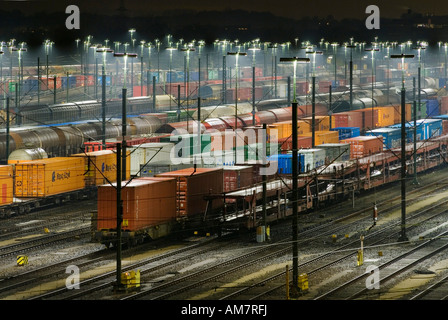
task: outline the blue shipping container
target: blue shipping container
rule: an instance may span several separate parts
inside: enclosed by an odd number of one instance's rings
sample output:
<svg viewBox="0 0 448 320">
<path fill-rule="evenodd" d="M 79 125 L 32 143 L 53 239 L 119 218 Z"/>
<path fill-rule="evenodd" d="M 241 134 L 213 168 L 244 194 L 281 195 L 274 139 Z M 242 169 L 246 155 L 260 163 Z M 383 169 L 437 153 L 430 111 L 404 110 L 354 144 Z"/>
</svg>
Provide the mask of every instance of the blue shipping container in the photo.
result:
<svg viewBox="0 0 448 320">
<path fill-rule="evenodd" d="M 76 77 L 72 76 L 69 76 L 68 78 L 68 82 L 69 88 L 73 88 L 76 87 Z M 61 87 L 62 89 L 66 89 L 67 87 L 67 77 L 65 76 L 63 77 L 61 77 Z"/>
<path fill-rule="evenodd" d="M 420 119 L 422 120 L 417 120 L 417 123 L 419 123 L 423 124 L 424 136 L 424 140 L 440 136 L 442 133 L 442 120 L 440 119 Z"/>
<path fill-rule="evenodd" d="M 292 174 L 292 154 L 275 154 L 277 155 L 270 156 L 267 161 L 277 161 L 278 163 L 278 173 L 281 174 Z M 298 154 L 298 173 L 303 173 L 304 159 L 304 155 L 302 154 Z"/>
<path fill-rule="evenodd" d="M 35 79 L 28 79 L 24 81 L 23 81 L 21 90 L 23 94 L 27 94 L 33 92 L 37 92 L 38 90 L 38 82 L 37 78 Z"/>
<path fill-rule="evenodd" d="M 440 114 L 439 109 L 439 101 L 436 99 L 426 99 L 421 101 L 426 102 L 426 115 L 427 117 L 431 117 L 436 116 Z"/>
<path fill-rule="evenodd" d="M 405 123 L 406 137 L 406 143 L 410 143 L 414 141 L 414 128 L 413 121 Z M 416 130 L 416 134 L 417 138 L 416 141 L 419 141 L 424 139 L 424 128 L 423 124 L 417 122 Z M 401 124 L 398 124 L 390 126 L 390 128 L 399 128 L 401 133 Z"/>
<path fill-rule="evenodd" d="M 367 136 L 377 136 L 375 137 L 382 136 L 383 138 L 383 150 L 389 150 L 387 149 L 397 148 L 401 147 L 401 129 L 399 128 L 393 128 L 389 127 L 387 128 L 380 128 L 368 131 L 366 133 Z"/>
<path fill-rule="evenodd" d="M 106 76 L 106 86 L 111 86 L 111 76 Z M 98 76 L 98 85 L 101 86 L 102 84 L 102 76 Z"/>
<path fill-rule="evenodd" d="M 342 140 L 350 138 L 359 136 L 360 134 L 360 128 L 356 127 L 338 127 L 336 128 L 332 128 L 329 130 L 334 131 L 338 131 L 339 133 L 339 140 Z"/>
</svg>

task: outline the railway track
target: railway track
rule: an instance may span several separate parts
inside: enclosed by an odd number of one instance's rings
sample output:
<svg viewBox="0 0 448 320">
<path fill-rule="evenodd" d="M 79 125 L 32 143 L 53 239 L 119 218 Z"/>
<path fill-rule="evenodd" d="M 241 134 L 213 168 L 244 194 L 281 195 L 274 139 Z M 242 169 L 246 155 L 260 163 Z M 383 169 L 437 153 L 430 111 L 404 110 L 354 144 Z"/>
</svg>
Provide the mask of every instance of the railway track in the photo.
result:
<svg viewBox="0 0 448 320">
<path fill-rule="evenodd" d="M 418 293 L 409 297 L 409 300 L 448 300 L 448 275 L 446 275 Z"/>
<path fill-rule="evenodd" d="M 448 230 L 431 239 L 425 241 L 419 245 L 380 265 L 378 268 L 381 272 L 381 278 L 378 283 L 381 283 L 381 285 L 397 276 L 402 274 L 410 268 L 428 259 L 436 254 L 448 249 L 448 239 L 444 238 L 448 234 Z M 352 300 L 357 299 L 370 292 L 366 280 L 371 274 L 362 274 L 338 286 L 332 290 L 315 298 L 315 300 L 329 299 L 348 300 Z M 378 284 L 376 282 L 371 284 L 373 285 Z"/>
<path fill-rule="evenodd" d="M 40 237 L 21 242 L 22 243 L 13 244 L 1 247 L 0 250 L 0 258 L 4 258 L 11 255 L 17 254 L 21 252 L 27 251 L 45 246 L 48 246 L 57 242 L 66 241 L 75 237 L 80 237 L 84 236 L 89 235 L 91 230 L 89 225 L 89 227 L 84 227 L 54 234 L 45 235 Z"/>
<path fill-rule="evenodd" d="M 151 257 L 139 260 L 140 261 L 122 267 L 123 272 L 129 271 L 137 268 L 141 268 L 141 273 L 146 273 L 153 272 L 180 262 L 186 259 L 190 259 L 210 250 L 223 247 L 223 243 L 216 243 L 215 239 L 206 239 L 206 240 L 182 247 L 183 248 L 168 251 L 168 252 Z M 33 297 L 29 300 L 55 299 L 60 300 L 67 300 L 79 298 L 87 296 L 93 292 L 97 292 L 101 290 L 107 289 L 110 291 L 116 281 L 116 270 L 103 273 L 80 282 L 80 290 L 71 291 L 66 287 L 64 287 L 54 290 Z M 208 244 L 212 246 L 212 248 L 207 248 Z"/>
<path fill-rule="evenodd" d="M 300 271 L 307 274 L 310 277 L 319 272 L 328 269 L 337 264 L 350 259 L 354 259 L 359 249 L 360 240 L 356 239 L 338 248 L 316 256 L 316 257 L 298 265 Z M 221 300 L 236 299 L 259 299 L 285 287 L 284 279 L 285 277 L 285 270 L 275 273 L 256 282 L 251 285 L 234 291 L 220 298 Z M 439 216 L 445 212 L 444 208 L 448 203 L 448 199 L 414 214 L 408 217 L 408 222 L 413 224 L 407 229 L 410 231 L 423 223 L 431 220 Z M 388 239 L 392 237 L 398 237 L 400 233 L 395 231 L 391 233 L 395 228 L 400 226 L 400 222 L 396 222 L 368 234 L 364 235 L 364 241 L 369 243 L 369 247 L 381 246 Z M 432 213 L 435 210 L 441 208 L 443 211 Z M 287 272 L 292 272 L 293 268 L 289 268 Z"/>
<path fill-rule="evenodd" d="M 354 218 L 361 220 L 370 219 L 370 214 L 366 218 L 363 213 L 368 212 L 372 209 L 367 204 L 367 208 L 359 210 L 349 216 L 339 218 L 301 232 L 299 236 L 305 236 L 302 240 L 304 245 L 311 240 L 321 239 L 335 233 L 344 231 L 350 223 L 354 223 Z M 113 283 L 115 280 L 113 274 L 106 274 L 97 279 L 82 283 L 81 287 L 86 290 L 73 290 L 70 292 L 65 288 L 58 293 L 43 295 L 32 299 L 79 299 L 88 298 L 108 287 L 109 294 Z M 153 274 L 164 268 L 168 268 L 176 265 L 175 260 L 182 261 L 189 259 L 193 261 L 197 261 L 198 253 L 193 253 L 188 257 L 184 255 L 160 264 L 155 270 L 150 261 L 140 261 L 136 264 L 131 265 L 129 268 L 122 271 L 141 268 L 142 277 Z M 414 201 L 418 201 L 422 195 L 427 196 L 446 187 L 442 180 L 413 190 L 408 193 L 410 195 L 415 193 L 415 197 L 408 198 L 408 202 Z M 284 254 L 280 250 L 266 253 L 269 257 L 263 258 L 262 252 L 258 258 L 254 256 L 253 260 L 259 262 L 239 262 L 240 266 L 235 268 L 234 273 L 239 269 L 248 269 L 252 265 L 256 265 L 261 261 L 283 255 L 289 251 L 289 244 Z M 169 299 L 183 293 L 181 292 L 171 292 L 167 289 L 160 288 L 157 290 L 151 289 L 152 293 L 142 298 L 155 299 Z M 397 205 L 393 203 L 400 198 L 395 196 L 394 198 L 380 202 L 383 214 L 388 210 L 393 210 Z M 210 283 L 212 278 L 217 279 L 221 277 L 226 277 L 229 273 L 220 275 L 216 267 L 214 276 L 209 274 L 208 278 Z M 187 285 L 173 284 L 173 286 L 182 286 L 185 292 Z M 128 299 L 138 299 L 138 296 L 132 297 L 122 297 Z M 158 283 L 154 282 L 150 284 L 154 289 Z M 165 294 L 160 293 L 160 289 L 166 290 Z M 189 286 L 194 289 L 200 285 Z M 287 237 L 280 241 L 288 241 Z M 170 280 L 165 280 L 164 286 Z M 235 260 L 229 264 L 237 263 Z M 172 253 L 174 257 L 178 253 Z M 195 276 L 199 279 L 199 274 Z M 154 292 L 159 291 L 159 295 Z M 207 254 L 206 250 L 203 254 Z M 183 280 L 187 281 L 187 277 Z M 256 286 L 261 286 L 261 283 Z M 145 265 L 149 267 L 142 267 Z"/>
<path fill-rule="evenodd" d="M 259 266 L 261 262 L 279 257 L 290 252 L 290 247 L 273 250 L 268 246 L 260 249 L 227 261 L 174 280 L 135 294 L 123 299 L 140 299 L 144 297 L 146 299 L 168 299 L 173 297 L 177 297 L 186 291 L 195 289 L 205 284 L 216 283 L 218 279 L 223 278 L 236 273 L 243 269 L 248 269 L 254 266 Z M 316 272 L 327 267 L 353 256 L 357 251 L 359 244 L 359 240 L 355 240 L 340 248 L 310 261 L 305 264 L 317 263 L 321 264 L 310 273 Z M 384 241 L 384 235 L 388 230 L 397 226 L 399 224 L 393 224 L 387 228 L 381 229 L 368 237 L 378 238 L 372 245 L 380 243 Z M 328 235 L 340 229 L 340 226 L 323 231 L 322 226 L 314 230 L 310 230 L 308 237 L 312 232 L 319 234 L 319 238 L 324 235 Z M 415 219 L 435 209 L 447 204 L 448 200 L 445 201 L 420 212 L 412 217 Z M 251 288 L 261 288 L 265 291 L 265 280 L 252 285 Z M 313 238 L 304 237 L 299 246 L 309 245 Z M 234 299 L 236 295 L 227 295 L 225 299 Z M 431 219 L 440 214 L 439 212 L 425 219 Z M 206 285 L 204 290 L 214 290 Z M 277 277 L 284 275 L 284 272 L 280 272 Z M 237 292 L 240 294 L 245 289 L 241 289 Z M 227 292 L 234 288 L 226 288 Z M 323 261 L 325 257 L 328 261 Z M 419 220 L 416 224 L 421 223 Z M 333 255 L 337 255 L 336 259 Z"/>
</svg>

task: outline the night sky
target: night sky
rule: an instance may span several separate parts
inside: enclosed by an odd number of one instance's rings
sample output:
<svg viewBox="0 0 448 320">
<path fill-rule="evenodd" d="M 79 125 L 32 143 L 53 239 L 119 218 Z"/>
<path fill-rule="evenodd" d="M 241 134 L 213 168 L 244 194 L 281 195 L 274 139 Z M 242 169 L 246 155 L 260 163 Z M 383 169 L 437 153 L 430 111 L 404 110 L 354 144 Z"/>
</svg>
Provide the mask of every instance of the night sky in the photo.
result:
<svg viewBox="0 0 448 320">
<path fill-rule="evenodd" d="M 368 16 L 365 12 L 366 7 L 371 4 L 379 7 L 381 16 L 387 18 L 397 18 L 409 9 L 421 13 L 433 13 L 437 15 L 448 15 L 448 5 L 447 1 L 433 0 L 420 1 L 412 0 L 337 0 L 333 1 L 327 0 L 319 0 L 307 1 L 299 0 L 293 1 L 287 0 L 163 0 L 123 0 L 128 16 L 155 14 L 159 14 L 166 10 L 186 9 L 197 10 L 214 10 L 241 9 L 249 11 L 267 11 L 279 16 L 301 18 L 305 16 L 311 16 L 325 17 L 332 14 L 336 19 L 351 18 L 364 19 Z M 59 11 L 64 14 L 66 6 L 72 4 L 78 5 L 81 13 L 86 12 L 93 13 L 116 14 L 121 0 L 30 0 L 26 1 L 16 0 L 1 0 L 1 9 L 6 10 L 17 9 L 28 15 L 37 11 L 52 12 Z"/>
</svg>

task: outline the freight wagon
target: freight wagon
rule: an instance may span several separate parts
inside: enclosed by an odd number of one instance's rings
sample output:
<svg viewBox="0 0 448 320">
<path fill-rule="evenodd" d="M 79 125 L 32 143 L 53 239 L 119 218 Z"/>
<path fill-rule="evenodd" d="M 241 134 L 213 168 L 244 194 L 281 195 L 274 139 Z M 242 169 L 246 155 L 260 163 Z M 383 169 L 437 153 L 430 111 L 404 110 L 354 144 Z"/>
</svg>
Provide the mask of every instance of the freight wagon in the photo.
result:
<svg viewBox="0 0 448 320">
<path fill-rule="evenodd" d="M 109 150 L 99 151 L 81 154 L 75 154 L 69 157 L 57 157 L 32 160 L 14 160 L 8 165 L 0 166 L 0 217 L 4 218 L 16 214 L 23 214 L 47 205 L 56 205 L 63 202 L 94 198 L 96 194 L 97 186 L 104 183 L 110 183 L 116 181 L 116 152 Z M 130 164 L 127 160 L 126 179 L 130 174 Z M 127 151 L 128 157 L 131 151 Z"/>
<path fill-rule="evenodd" d="M 148 237 L 153 239 L 168 235 L 175 229 L 176 224 L 176 188 L 177 182 L 175 178 L 155 177 L 151 178 L 147 177 L 123 182 L 126 187 L 122 189 L 121 198 L 123 202 L 122 207 L 122 233 L 123 241 L 130 242 L 133 246 Z M 96 228 L 95 238 L 107 246 L 116 245 L 117 207 L 117 199 L 116 184 L 110 185 L 102 185 L 98 187 L 98 202 L 96 220 Z"/>
</svg>

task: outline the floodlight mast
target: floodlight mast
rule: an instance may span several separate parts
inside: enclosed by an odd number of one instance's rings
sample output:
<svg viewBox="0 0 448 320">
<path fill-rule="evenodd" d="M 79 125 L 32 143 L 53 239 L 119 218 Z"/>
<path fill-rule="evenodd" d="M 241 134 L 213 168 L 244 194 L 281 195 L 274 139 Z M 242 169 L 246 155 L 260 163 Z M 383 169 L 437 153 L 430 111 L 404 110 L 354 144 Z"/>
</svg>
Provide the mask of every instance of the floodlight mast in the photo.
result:
<svg viewBox="0 0 448 320">
<path fill-rule="evenodd" d="M 292 186 L 292 200 L 293 212 L 292 231 L 293 245 L 292 249 L 293 253 L 293 289 L 294 293 L 298 294 L 298 223 L 298 143 L 297 138 L 298 134 L 297 125 L 297 108 L 298 106 L 296 96 L 296 67 L 298 62 L 303 62 L 307 63 L 310 62 L 310 58 L 287 57 L 289 58 L 280 58 L 280 62 L 293 62 L 294 71 L 293 74 L 293 90 L 292 115 Z"/>
<path fill-rule="evenodd" d="M 238 114 L 238 57 L 241 56 L 247 56 L 247 52 L 242 52 L 238 51 L 236 52 L 227 52 L 227 55 L 232 55 L 236 56 L 236 62 L 235 67 L 236 69 L 235 76 L 235 123 L 234 127 L 235 133 L 235 152 L 234 157 L 235 165 L 237 162 L 237 148 L 238 144 L 237 142 Z"/>
<path fill-rule="evenodd" d="M 405 183 L 406 173 L 406 135 L 405 126 L 406 122 L 405 109 L 405 94 L 404 65 L 404 59 L 410 58 L 414 58 L 414 55 L 406 54 L 402 54 L 398 55 L 391 55 L 390 58 L 395 59 L 401 59 L 402 63 L 402 78 L 401 101 L 401 233 L 398 241 L 408 241 L 406 234 L 406 187 Z"/>
<path fill-rule="evenodd" d="M 124 82 L 122 92 L 122 142 L 117 144 L 117 273 L 116 275 L 117 279 L 114 286 L 116 292 L 123 290 L 123 286 L 121 283 L 121 244 L 122 238 L 121 233 L 121 229 L 123 218 L 123 208 L 121 198 L 121 182 L 127 178 L 126 173 L 126 133 L 126 112 L 127 114 L 126 105 L 126 98 L 127 94 L 126 83 L 126 68 L 127 58 L 137 58 L 137 53 L 128 53 L 114 53 L 114 57 L 120 58 L 124 58 Z"/>
</svg>

